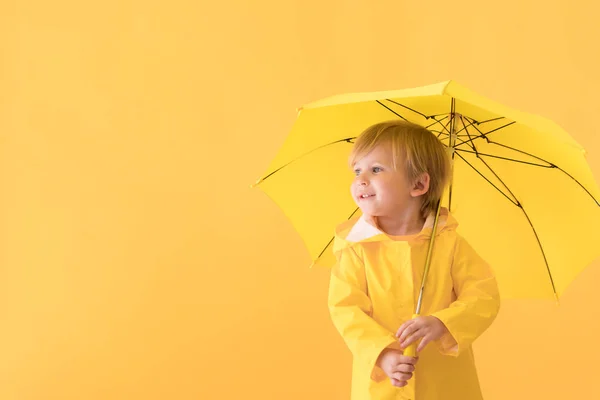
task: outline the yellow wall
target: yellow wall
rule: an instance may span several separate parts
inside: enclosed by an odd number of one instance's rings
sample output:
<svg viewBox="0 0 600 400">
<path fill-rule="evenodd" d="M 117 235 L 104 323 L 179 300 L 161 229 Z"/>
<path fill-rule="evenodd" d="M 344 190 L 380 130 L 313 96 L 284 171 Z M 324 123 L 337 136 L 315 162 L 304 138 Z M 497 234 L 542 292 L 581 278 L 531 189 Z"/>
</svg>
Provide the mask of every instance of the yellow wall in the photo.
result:
<svg viewBox="0 0 600 400">
<path fill-rule="evenodd" d="M 555 119 L 586 147 L 596 180 L 600 182 L 600 78 L 598 6 L 592 1 L 538 1 L 538 7 L 515 0 L 490 3 L 477 1 L 227 1 L 223 2 L 110 0 L 98 2 L 36 0 L 1 5 L 0 22 L 0 399 L 348 399 L 350 356 L 331 325 L 325 305 L 328 277 L 325 271 L 308 271 L 309 258 L 284 216 L 262 192 L 247 188 L 261 174 L 293 125 L 296 106 L 336 93 L 400 88 L 453 79 L 490 98 Z M 596 261 L 571 287 L 558 310 L 553 304 L 506 302 L 498 321 L 477 344 L 480 372 L 487 399 L 531 399 L 600 398 L 597 378 L 600 290 L 600 261 Z"/>
</svg>

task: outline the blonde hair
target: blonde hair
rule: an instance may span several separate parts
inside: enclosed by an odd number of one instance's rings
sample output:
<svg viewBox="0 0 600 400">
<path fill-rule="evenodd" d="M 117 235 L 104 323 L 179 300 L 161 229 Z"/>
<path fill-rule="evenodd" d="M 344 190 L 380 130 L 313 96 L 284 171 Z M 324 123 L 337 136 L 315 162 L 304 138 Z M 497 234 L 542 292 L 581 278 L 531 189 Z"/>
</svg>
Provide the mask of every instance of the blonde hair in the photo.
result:
<svg viewBox="0 0 600 400">
<path fill-rule="evenodd" d="M 396 120 L 380 123 L 370 126 L 359 135 L 355 142 L 349 158 L 351 169 L 355 163 L 379 145 L 383 144 L 391 147 L 393 164 L 394 169 L 399 170 L 400 162 L 404 162 L 404 167 L 408 179 L 411 183 L 416 181 L 423 173 L 427 173 L 430 177 L 429 189 L 423 196 L 421 211 L 425 218 L 431 211 L 435 212 L 451 174 L 451 164 L 445 147 L 432 132 L 419 125 L 400 120 Z"/>
</svg>

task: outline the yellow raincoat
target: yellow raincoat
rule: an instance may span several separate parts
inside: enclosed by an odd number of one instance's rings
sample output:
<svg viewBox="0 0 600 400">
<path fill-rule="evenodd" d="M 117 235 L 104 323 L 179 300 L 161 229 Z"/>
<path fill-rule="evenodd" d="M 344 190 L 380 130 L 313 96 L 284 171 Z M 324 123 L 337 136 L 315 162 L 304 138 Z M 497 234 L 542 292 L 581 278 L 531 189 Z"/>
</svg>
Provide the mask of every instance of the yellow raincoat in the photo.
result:
<svg viewBox="0 0 600 400">
<path fill-rule="evenodd" d="M 369 223 L 362 217 L 356 217 L 338 226 L 333 249 L 337 262 L 331 273 L 328 303 L 332 321 L 353 354 L 352 383 L 352 399 L 474 400 L 482 398 L 471 345 L 490 325 L 498 313 L 500 302 L 497 283 L 491 269 L 456 231 L 457 221 L 443 208 L 440 214 L 429 274 L 426 283 L 421 315 L 433 315 L 442 321 L 450 333 L 436 343 L 430 343 L 420 354 L 414 375 L 405 388 L 395 388 L 382 370 L 374 364 L 384 348 L 400 348 L 395 334 L 402 323 L 411 319 L 420 287 L 434 216 L 430 214 L 420 234 L 403 238 L 390 237 Z"/>
</svg>

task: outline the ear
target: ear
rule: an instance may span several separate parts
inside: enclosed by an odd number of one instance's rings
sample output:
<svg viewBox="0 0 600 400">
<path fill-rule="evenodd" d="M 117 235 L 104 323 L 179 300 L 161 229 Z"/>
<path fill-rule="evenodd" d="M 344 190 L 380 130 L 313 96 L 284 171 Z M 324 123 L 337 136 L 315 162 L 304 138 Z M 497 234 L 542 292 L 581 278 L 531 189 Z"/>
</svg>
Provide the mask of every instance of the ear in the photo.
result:
<svg viewBox="0 0 600 400">
<path fill-rule="evenodd" d="M 414 181 L 410 193 L 412 197 L 416 197 L 421 196 L 428 192 L 430 184 L 430 177 L 428 173 L 423 173 Z"/>
</svg>

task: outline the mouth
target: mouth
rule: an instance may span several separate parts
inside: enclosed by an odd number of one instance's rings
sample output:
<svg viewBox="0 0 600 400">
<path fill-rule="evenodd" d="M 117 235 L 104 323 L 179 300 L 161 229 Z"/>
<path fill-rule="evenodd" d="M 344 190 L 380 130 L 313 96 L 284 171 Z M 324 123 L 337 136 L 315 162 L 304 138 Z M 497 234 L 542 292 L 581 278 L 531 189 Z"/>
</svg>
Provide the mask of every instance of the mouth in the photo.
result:
<svg viewBox="0 0 600 400">
<path fill-rule="evenodd" d="M 375 197 L 375 195 L 373 194 L 360 194 L 357 196 L 358 200 L 366 200 Z"/>
</svg>

